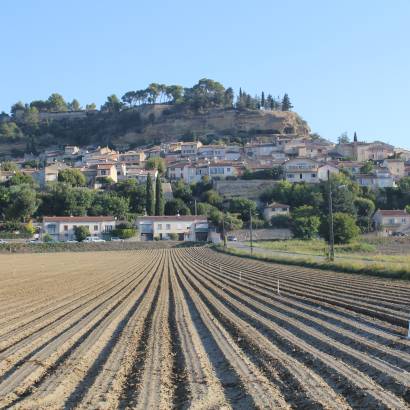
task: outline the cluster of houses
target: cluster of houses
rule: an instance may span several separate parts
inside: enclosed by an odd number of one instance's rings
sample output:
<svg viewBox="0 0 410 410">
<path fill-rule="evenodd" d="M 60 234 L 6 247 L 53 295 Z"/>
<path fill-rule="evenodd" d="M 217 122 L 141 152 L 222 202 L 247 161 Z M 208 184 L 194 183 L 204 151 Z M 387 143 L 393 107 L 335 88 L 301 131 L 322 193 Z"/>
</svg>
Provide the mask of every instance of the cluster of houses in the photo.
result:
<svg viewBox="0 0 410 410">
<path fill-rule="evenodd" d="M 173 198 L 170 182 L 180 180 L 189 184 L 197 182 L 206 176 L 213 180 L 238 179 L 246 172 L 269 170 L 276 167 L 280 168 L 284 179 L 293 183 L 301 182 L 316 183 L 327 179 L 329 174 L 345 171 L 352 175 L 359 185 L 371 189 L 394 187 L 401 178 L 410 175 L 410 151 L 399 149 L 382 142 L 358 142 L 356 136 L 354 142 L 334 144 L 326 140 L 283 134 L 270 136 L 269 142 L 258 141 L 242 145 L 236 144 L 222 144 L 204 145 L 200 142 L 166 142 L 159 145 L 133 150 L 123 147 L 119 151 L 106 147 L 88 147 L 68 146 L 47 150 L 39 155 L 27 155 L 14 161 L 21 165 L 31 160 L 39 161 L 46 165 L 41 168 L 21 168 L 21 172 L 31 175 L 41 187 L 58 179 L 58 175 L 61 170 L 72 168 L 80 170 L 86 177 L 88 186 L 95 189 L 102 189 L 108 183 L 116 183 L 123 180 L 132 179 L 139 183 L 145 183 L 149 174 L 153 180 L 158 176 L 158 169 L 146 169 L 147 161 L 153 158 L 162 158 L 166 168 L 164 190 L 167 199 Z M 173 229 L 169 231 L 168 226 L 174 226 L 174 221 L 169 222 L 158 223 L 161 229 L 153 222 L 150 228 L 148 223 L 141 222 L 141 236 L 148 239 L 154 237 L 166 238 L 169 233 L 175 233 L 180 238 L 192 238 L 196 228 Z M 0 171 L 0 183 L 5 181 L 14 175 L 12 171 Z M 70 228 L 61 234 L 56 224 L 56 235 L 71 238 Z M 264 214 L 270 214 L 277 204 L 270 204 L 265 207 Z M 279 213 L 289 208 L 286 204 L 278 204 Z M 179 219 L 175 226 L 182 226 L 183 221 Z M 373 164 L 370 168 L 365 166 L 370 160 Z"/>
</svg>

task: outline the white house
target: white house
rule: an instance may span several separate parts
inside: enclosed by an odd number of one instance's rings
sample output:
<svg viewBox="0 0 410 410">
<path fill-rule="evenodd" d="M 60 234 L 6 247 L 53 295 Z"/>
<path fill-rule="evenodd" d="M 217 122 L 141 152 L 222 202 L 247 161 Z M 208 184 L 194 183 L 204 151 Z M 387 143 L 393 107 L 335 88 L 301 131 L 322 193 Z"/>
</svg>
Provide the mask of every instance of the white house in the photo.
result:
<svg viewBox="0 0 410 410">
<path fill-rule="evenodd" d="M 396 183 L 394 178 L 386 168 L 386 171 L 379 171 L 368 174 L 358 174 L 354 176 L 358 184 L 363 187 L 368 187 L 372 189 L 395 187 Z"/>
<path fill-rule="evenodd" d="M 289 160 L 285 162 L 283 166 L 285 171 L 285 179 L 290 182 L 297 182 L 316 183 L 327 180 L 328 171 L 331 173 L 338 173 L 339 171 L 337 168 L 329 164 L 324 164 L 308 158 L 295 158 Z"/>
<path fill-rule="evenodd" d="M 173 239 L 174 235 L 178 241 L 206 241 L 208 237 L 209 226 L 206 216 L 178 215 L 174 216 L 144 216 L 137 218 L 137 226 L 141 240 L 152 240 L 156 238 L 161 240 L 166 239 Z"/>
<path fill-rule="evenodd" d="M 263 215 L 265 219 L 265 220 L 269 221 L 271 220 L 273 216 L 284 215 L 289 215 L 290 211 L 290 206 L 286 204 L 282 204 L 277 202 L 273 202 L 273 203 L 266 205 L 263 210 Z"/>
<path fill-rule="evenodd" d="M 48 233 L 55 241 L 62 241 L 75 240 L 75 234 L 74 229 L 78 226 L 84 226 L 88 227 L 91 236 L 101 237 L 111 232 L 115 227 L 116 221 L 114 216 L 82 216 L 78 217 L 70 216 L 45 216 L 43 219 L 42 232 L 43 234 Z"/>
<path fill-rule="evenodd" d="M 376 228 L 383 236 L 387 236 L 391 235 L 395 232 L 402 232 L 406 231 L 410 229 L 410 214 L 405 211 L 407 210 L 377 210 L 373 217 L 373 219 Z"/>
<path fill-rule="evenodd" d="M 185 142 L 181 144 L 181 156 L 186 157 L 196 157 L 198 153 L 198 149 L 202 146 L 202 142 L 196 141 L 198 142 Z"/>
</svg>

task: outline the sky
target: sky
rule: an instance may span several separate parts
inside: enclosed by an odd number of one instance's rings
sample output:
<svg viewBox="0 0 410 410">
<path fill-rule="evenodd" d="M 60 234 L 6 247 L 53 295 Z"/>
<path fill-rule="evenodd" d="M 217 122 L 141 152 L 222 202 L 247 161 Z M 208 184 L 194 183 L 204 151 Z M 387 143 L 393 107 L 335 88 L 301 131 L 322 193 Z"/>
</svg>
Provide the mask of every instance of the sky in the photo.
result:
<svg viewBox="0 0 410 410">
<path fill-rule="evenodd" d="M 312 131 L 334 141 L 344 131 L 351 137 L 356 130 L 360 141 L 382 140 L 400 147 L 410 148 L 409 116 L 410 112 L 410 0 L 247 0 L 156 0 L 74 0 L 66 1 L 44 0 L 1 0 L 0 15 L 0 111 L 9 111 L 12 104 L 19 100 L 27 102 L 37 99 L 46 99 L 52 92 L 59 92 L 68 100 L 76 98 L 84 105 L 91 102 L 101 105 L 109 94 L 121 96 L 127 91 L 145 88 L 151 82 L 191 86 L 202 78 L 211 78 L 238 92 L 239 87 L 253 95 L 263 92 L 278 95 L 289 94 L 295 110 L 309 123 Z"/>
</svg>

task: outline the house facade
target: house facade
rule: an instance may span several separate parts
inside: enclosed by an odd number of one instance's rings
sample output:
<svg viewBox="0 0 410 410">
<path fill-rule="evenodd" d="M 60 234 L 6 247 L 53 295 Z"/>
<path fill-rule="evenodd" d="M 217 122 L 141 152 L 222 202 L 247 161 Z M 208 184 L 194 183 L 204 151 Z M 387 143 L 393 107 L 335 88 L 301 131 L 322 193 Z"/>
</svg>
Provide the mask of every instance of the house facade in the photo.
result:
<svg viewBox="0 0 410 410">
<path fill-rule="evenodd" d="M 328 172 L 333 173 L 338 173 L 339 171 L 336 167 L 329 164 L 323 164 L 311 159 L 307 158 L 296 158 L 288 161 L 284 163 L 285 179 L 290 182 L 295 182 L 318 183 L 321 181 L 327 180 L 328 176 Z"/>
<path fill-rule="evenodd" d="M 290 211 L 290 206 L 286 204 L 282 204 L 277 202 L 273 202 L 273 203 L 266 205 L 263 210 L 263 214 L 264 218 L 267 222 L 271 220 L 273 216 L 284 215 L 289 215 Z"/>
<path fill-rule="evenodd" d="M 376 228 L 382 236 L 389 236 L 396 232 L 404 232 L 410 230 L 410 214 L 405 211 L 407 210 L 377 210 L 373 217 L 373 220 Z"/>
<path fill-rule="evenodd" d="M 80 216 L 82 217 L 67 216 L 57 217 L 53 216 L 43 216 L 42 234 L 46 233 L 51 236 L 54 241 L 62 241 L 75 240 L 75 227 L 82 226 L 86 226 L 89 230 L 91 236 L 99 237 L 101 238 L 105 235 L 110 233 L 115 228 L 116 222 L 115 217 L 109 216 Z"/>
<path fill-rule="evenodd" d="M 141 240 L 154 240 L 152 239 L 166 240 L 175 238 L 180 241 L 207 241 L 209 229 L 208 221 L 206 216 L 177 215 L 175 216 L 144 216 L 137 218 L 137 226 Z"/>
</svg>

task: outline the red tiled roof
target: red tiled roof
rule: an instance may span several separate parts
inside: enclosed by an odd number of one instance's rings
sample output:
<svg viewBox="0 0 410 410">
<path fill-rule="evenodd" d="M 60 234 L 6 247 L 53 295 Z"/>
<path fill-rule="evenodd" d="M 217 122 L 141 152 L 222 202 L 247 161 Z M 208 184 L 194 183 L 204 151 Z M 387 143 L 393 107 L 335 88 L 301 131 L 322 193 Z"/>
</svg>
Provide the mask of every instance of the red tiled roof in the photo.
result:
<svg viewBox="0 0 410 410">
<path fill-rule="evenodd" d="M 383 216 L 409 216 L 410 218 L 410 214 L 405 211 L 407 210 L 378 210 L 379 213 Z"/>
<path fill-rule="evenodd" d="M 114 221 L 116 217 L 112 216 L 44 216 L 43 218 L 43 222 L 95 222 Z"/>
<path fill-rule="evenodd" d="M 181 221 L 207 221 L 207 217 L 201 215 L 197 216 L 193 215 L 176 215 L 174 216 L 146 216 L 138 217 L 139 220 L 156 221 L 168 221 L 172 220 Z"/>
</svg>

